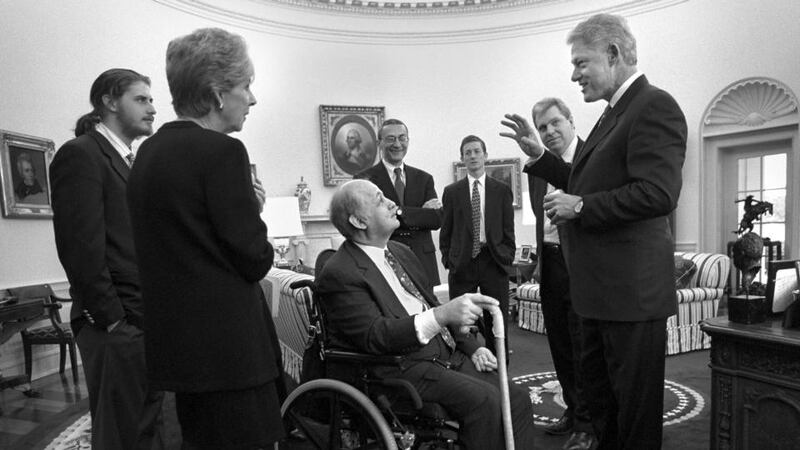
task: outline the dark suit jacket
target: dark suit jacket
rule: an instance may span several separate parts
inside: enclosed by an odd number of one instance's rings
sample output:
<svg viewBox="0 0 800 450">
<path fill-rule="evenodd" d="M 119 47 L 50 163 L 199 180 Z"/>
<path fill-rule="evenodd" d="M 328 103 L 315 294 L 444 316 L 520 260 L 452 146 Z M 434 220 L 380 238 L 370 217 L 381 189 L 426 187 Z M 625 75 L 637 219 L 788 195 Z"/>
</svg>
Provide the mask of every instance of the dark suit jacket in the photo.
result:
<svg viewBox="0 0 800 450">
<path fill-rule="evenodd" d="M 96 131 L 89 132 L 65 143 L 56 154 L 50 167 L 50 179 L 52 191 L 53 223 L 58 254 L 69 281 L 73 306 L 71 312 L 71 319 L 76 335 L 82 326 L 88 325 L 103 328 L 123 318 L 141 328 L 143 309 L 131 227 L 126 198 L 126 186 L 130 170 L 127 163 L 105 138 Z"/>
<path fill-rule="evenodd" d="M 547 186 L 548 182 L 543 178 L 532 175 L 527 169 L 528 175 L 529 197 L 531 204 L 532 210 L 536 218 L 535 233 L 537 248 L 537 273 L 541 271 L 542 255 L 542 246 L 544 238 L 544 222 L 543 199 L 547 192 Z M 577 153 L 582 149 L 584 142 L 582 139 L 578 138 L 575 152 Z"/>
<path fill-rule="evenodd" d="M 468 177 L 464 178 L 447 186 L 443 193 L 443 223 L 440 234 L 440 247 L 444 266 L 454 274 L 470 263 L 473 238 L 472 227 L 471 196 Z M 497 264 L 504 267 L 513 263 L 516 248 L 515 243 L 513 201 L 513 195 L 509 186 L 486 175 L 485 197 L 484 206 L 486 243 L 491 255 Z"/>
<path fill-rule="evenodd" d="M 404 165 L 406 178 L 405 198 L 401 202 L 397 195 L 390 177 L 382 161 L 357 175 L 353 178 L 369 180 L 380 188 L 384 195 L 402 207 L 403 214 L 399 217 L 401 225 L 391 238 L 408 246 L 423 264 L 431 282 L 437 286 L 440 282 L 435 253 L 436 249 L 431 236 L 431 230 L 439 229 L 441 225 L 440 211 L 421 207 L 425 202 L 434 198 L 438 198 L 435 190 L 433 177 L 426 172 L 408 165 Z"/>
<path fill-rule="evenodd" d="M 150 379 L 156 389 L 183 392 L 201 392 L 250 388 L 273 380 L 279 375 L 280 355 L 273 326 L 258 282 L 270 269 L 274 257 L 253 189 L 247 152 L 239 140 L 186 121 L 166 123 L 142 144 L 129 180 L 129 202 L 147 315 L 145 324 L 147 365 Z"/>
<path fill-rule="evenodd" d="M 596 130 L 589 135 L 583 148 L 575 155 L 571 167 L 549 152 L 525 169 L 527 173 L 543 177 L 556 187 L 583 198 L 584 206 L 579 218 L 561 226 L 560 234 L 571 279 L 571 294 L 574 308 L 579 315 L 593 319 L 623 321 L 639 321 L 666 318 L 677 311 L 673 274 L 674 244 L 667 217 L 676 207 L 682 184 L 681 172 L 685 156 L 687 131 L 686 121 L 680 107 L 668 93 L 653 86 L 642 76 L 634 82 Z"/>
<path fill-rule="evenodd" d="M 330 259 L 316 280 L 325 311 L 330 348 L 374 354 L 384 354 L 407 355 L 408 361 L 403 377 L 418 378 L 430 371 L 435 372 L 442 367 L 428 361 L 433 357 L 449 357 L 439 353 L 445 347 L 438 335 L 426 345 L 420 344 L 416 336 L 413 316 L 409 315 L 379 270 L 368 256 L 356 245 L 348 239 Z M 390 241 L 387 246 L 425 298 L 430 306 L 439 305 L 426 274 L 417 257 L 404 245 Z M 470 356 L 479 346 L 474 338 L 453 332 L 458 350 Z M 399 376 L 399 369 L 392 368 L 381 371 L 382 376 Z"/>
</svg>

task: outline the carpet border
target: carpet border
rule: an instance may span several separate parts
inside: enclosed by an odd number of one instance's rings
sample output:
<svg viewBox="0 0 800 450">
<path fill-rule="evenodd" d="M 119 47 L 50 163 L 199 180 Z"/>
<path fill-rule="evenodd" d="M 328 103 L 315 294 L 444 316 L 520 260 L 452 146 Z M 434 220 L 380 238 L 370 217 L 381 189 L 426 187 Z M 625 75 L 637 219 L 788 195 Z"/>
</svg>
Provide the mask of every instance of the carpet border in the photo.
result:
<svg viewBox="0 0 800 450">
<path fill-rule="evenodd" d="M 42 423 L 15 444 L 8 450 L 43 450 L 69 426 L 82 416 L 89 412 L 89 398 L 84 398 L 55 415 L 45 423 Z"/>
</svg>

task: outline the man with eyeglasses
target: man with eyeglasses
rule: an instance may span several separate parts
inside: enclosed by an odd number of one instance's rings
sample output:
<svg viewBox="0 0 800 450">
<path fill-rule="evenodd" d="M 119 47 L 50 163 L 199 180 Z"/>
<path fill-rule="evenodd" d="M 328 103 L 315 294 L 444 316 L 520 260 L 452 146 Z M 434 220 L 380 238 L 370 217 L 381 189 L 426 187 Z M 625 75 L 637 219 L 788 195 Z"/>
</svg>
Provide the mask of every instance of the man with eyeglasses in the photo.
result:
<svg viewBox="0 0 800 450">
<path fill-rule="evenodd" d="M 403 163 L 408 150 L 409 139 L 407 126 L 401 121 L 396 119 L 388 119 L 381 125 L 378 135 L 378 147 L 381 154 L 381 162 L 355 175 L 355 179 L 367 179 L 379 187 L 385 197 L 389 198 L 401 208 L 400 225 L 390 239 L 408 245 L 422 263 L 426 273 L 434 286 L 440 284 L 440 280 L 431 230 L 438 230 L 441 225 L 440 211 L 442 207 L 435 190 L 433 177 L 429 173 Z"/>
</svg>

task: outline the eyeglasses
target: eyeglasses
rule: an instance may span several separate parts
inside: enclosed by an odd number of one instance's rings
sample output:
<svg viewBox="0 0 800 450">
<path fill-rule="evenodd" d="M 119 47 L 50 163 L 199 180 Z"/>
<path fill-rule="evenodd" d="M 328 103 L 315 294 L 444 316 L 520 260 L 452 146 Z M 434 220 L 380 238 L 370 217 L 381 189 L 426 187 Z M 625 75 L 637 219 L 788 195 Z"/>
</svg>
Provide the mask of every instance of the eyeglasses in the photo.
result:
<svg viewBox="0 0 800 450">
<path fill-rule="evenodd" d="M 394 136 L 386 136 L 382 138 L 382 140 L 389 144 L 393 144 L 397 142 L 406 143 L 409 141 L 408 136 L 404 135 L 402 135 L 398 137 Z"/>
</svg>

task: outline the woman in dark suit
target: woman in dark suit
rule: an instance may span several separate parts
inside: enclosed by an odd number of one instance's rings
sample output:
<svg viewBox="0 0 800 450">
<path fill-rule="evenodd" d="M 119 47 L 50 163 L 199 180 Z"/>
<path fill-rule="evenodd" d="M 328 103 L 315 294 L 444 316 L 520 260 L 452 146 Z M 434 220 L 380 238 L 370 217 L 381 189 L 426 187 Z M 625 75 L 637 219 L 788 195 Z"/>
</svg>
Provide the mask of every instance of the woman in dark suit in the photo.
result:
<svg viewBox="0 0 800 450">
<path fill-rule="evenodd" d="M 178 120 L 164 125 L 140 147 L 127 187 L 147 319 L 145 324 L 148 377 L 156 389 L 176 392 L 176 406 L 185 448 L 263 449 L 283 436 L 279 408 L 283 390 L 280 380 L 281 361 L 274 327 L 258 283 L 272 266 L 274 254 L 259 216 L 265 196 L 259 182 L 252 180 L 248 155 L 242 142 L 226 134 L 241 130 L 247 114 L 256 101 L 249 88 L 254 72 L 243 38 L 220 29 L 201 29 L 172 41 L 167 48 L 166 72 Z"/>
</svg>

